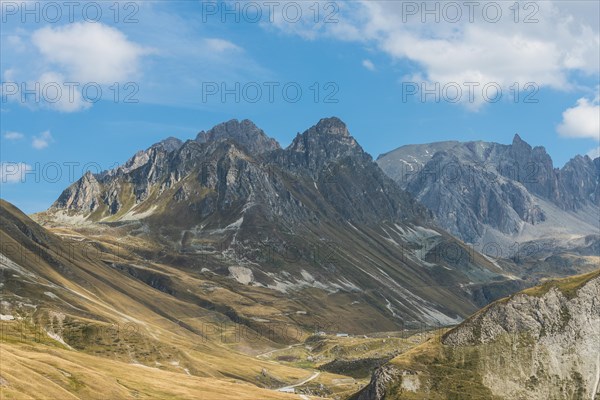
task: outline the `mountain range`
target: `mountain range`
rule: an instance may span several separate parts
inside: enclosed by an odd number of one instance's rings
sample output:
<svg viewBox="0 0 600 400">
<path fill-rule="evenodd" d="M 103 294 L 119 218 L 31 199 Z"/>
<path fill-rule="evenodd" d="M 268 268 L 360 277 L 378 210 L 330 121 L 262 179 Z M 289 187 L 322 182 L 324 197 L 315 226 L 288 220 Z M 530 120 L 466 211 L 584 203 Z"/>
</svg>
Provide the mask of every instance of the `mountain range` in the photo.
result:
<svg viewBox="0 0 600 400">
<path fill-rule="evenodd" d="M 477 244 L 480 250 L 487 245 L 496 254 L 500 248 L 504 257 L 512 256 L 519 248 L 513 244 L 544 239 L 556 239 L 553 246 L 562 244 L 575 236 L 597 235 L 600 229 L 600 157 L 593 160 L 586 156 L 576 156 L 559 169 L 554 167 L 551 158 L 542 146 L 532 147 L 517 134 L 510 145 L 487 142 L 458 142 L 454 141 L 404 146 L 378 157 L 377 161 L 381 168 L 403 188 L 434 213 L 437 224 L 468 243 Z"/>
<path fill-rule="evenodd" d="M 426 322 L 433 325 L 459 321 L 482 305 L 525 284 L 512 274 L 470 249 L 434 224 L 432 214 L 385 174 L 349 133 L 345 124 L 337 118 L 326 118 L 299 135 L 284 149 L 251 122 L 234 120 L 219 125 L 184 143 L 170 138 L 136 154 L 121 167 L 97 175 L 87 174 L 64 191 L 48 211 L 36 216 L 39 221 L 85 227 L 99 224 L 122 235 L 140 238 L 151 244 L 144 249 L 146 258 L 176 260 L 177 265 L 200 274 L 215 274 L 232 278 L 242 291 L 248 286 L 270 289 L 278 296 L 294 293 L 305 303 L 302 307 L 321 319 L 333 315 L 352 323 L 341 323 L 345 330 L 364 331 L 379 325 L 390 329 L 412 322 Z M 329 304 L 319 305 L 321 295 L 345 303 L 329 310 Z"/>
<path fill-rule="evenodd" d="M 320 120 L 283 147 L 250 120 L 224 122 L 184 142 L 172 136 L 138 152 L 117 168 L 96 174 L 88 173 L 64 190 L 48 210 L 28 217 L 3 199 L 0 204 L 2 320 L 9 328 L 2 337 L 3 353 L 15 372 L 0 374 L 0 391 L 12 396 L 24 393 L 34 396 L 42 388 L 26 386 L 26 375 L 53 376 L 46 392 L 58 398 L 67 392 L 79 398 L 97 398 L 96 393 L 110 393 L 114 398 L 145 397 L 195 398 L 201 386 L 209 398 L 287 398 L 290 391 L 323 398 L 346 398 L 367 382 L 363 371 L 384 364 L 359 396 L 363 398 L 393 398 L 397 393 L 423 399 L 423 393 L 463 393 L 440 376 L 458 366 L 467 374 L 472 394 L 502 398 L 497 374 L 507 374 L 515 388 L 506 398 L 531 395 L 540 387 L 569 388 L 575 382 L 586 397 L 593 392 L 593 360 L 585 357 L 590 343 L 577 344 L 578 333 L 595 339 L 595 327 L 580 327 L 588 314 L 597 312 L 586 293 L 596 290 L 600 245 L 598 219 L 600 160 L 578 156 L 558 170 L 542 147 L 532 148 L 517 135 L 511 145 L 481 142 L 450 142 L 405 146 L 372 160 L 340 119 L 333 117 Z M 511 375 L 480 352 L 493 352 L 495 358 L 508 346 L 526 347 L 529 342 L 541 346 L 528 354 L 540 362 L 517 357 L 511 361 L 532 372 L 531 378 L 520 373 Z M 552 364 L 562 347 L 574 353 L 565 368 Z M 546 278 L 580 274 L 584 277 L 546 285 Z M 27 359 L 39 358 L 59 367 L 42 370 Z M 141 367 L 150 371 L 147 379 L 137 378 Z M 84 375 L 76 366 L 93 365 Z M 116 379 L 114 370 L 124 370 L 122 378 Z M 539 370 L 541 365 L 553 365 L 550 371 Z M 102 384 L 94 384 L 94 376 L 102 376 Z M 539 393 L 553 397 L 554 389 Z M 34 338 L 23 346 L 23 337 Z"/>
</svg>

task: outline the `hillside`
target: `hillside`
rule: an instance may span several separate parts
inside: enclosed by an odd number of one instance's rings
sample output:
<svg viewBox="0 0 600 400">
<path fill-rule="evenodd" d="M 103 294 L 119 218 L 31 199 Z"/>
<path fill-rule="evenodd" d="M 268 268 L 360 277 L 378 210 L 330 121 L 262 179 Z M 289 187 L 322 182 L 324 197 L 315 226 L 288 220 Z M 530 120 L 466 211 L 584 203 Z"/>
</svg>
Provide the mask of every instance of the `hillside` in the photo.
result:
<svg viewBox="0 0 600 400">
<path fill-rule="evenodd" d="M 369 386 L 354 397 L 359 400 L 374 399 L 524 399 L 593 399 L 600 395 L 600 308 L 597 300 L 600 294 L 600 270 L 591 273 L 548 282 L 493 303 L 451 330 L 395 358 L 375 373 Z"/>
<path fill-rule="evenodd" d="M 307 335 L 292 320 L 282 317 L 281 325 L 271 324 L 271 331 L 254 329 L 237 321 L 232 307 L 226 308 L 209 301 L 204 294 L 211 290 L 214 299 L 222 296 L 230 298 L 230 304 L 243 303 L 248 307 L 258 304 L 267 309 L 264 298 L 243 300 L 218 284 L 136 256 L 116 243 L 101 243 L 71 231 L 61 230 L 58 235 L 41 227 L 3 199 L 0 203 L 1 275 L 2 372 L 0 389 L 3 398 L 38 397 L 43 392 L 58 398 L 106 398 L 106 393 L 113 393 L 118 398 L 161 398 L 196 399 L 201 392 L 207 398 L 289 398 L 274 389 L 298 382 L 310 376 L 311 371 L 257 359 L 255 353 L 280 347 L 277 341 L 299 342 Z M 328 393 L 346 390 L 344 385 L 332 385 L 332 379 L 342 379 L 339 375 L 322 373 L 316 381 L 327 386 Z M 37 384 L 30 384 L 32 375 L 40 378 Z"/>
</svg>

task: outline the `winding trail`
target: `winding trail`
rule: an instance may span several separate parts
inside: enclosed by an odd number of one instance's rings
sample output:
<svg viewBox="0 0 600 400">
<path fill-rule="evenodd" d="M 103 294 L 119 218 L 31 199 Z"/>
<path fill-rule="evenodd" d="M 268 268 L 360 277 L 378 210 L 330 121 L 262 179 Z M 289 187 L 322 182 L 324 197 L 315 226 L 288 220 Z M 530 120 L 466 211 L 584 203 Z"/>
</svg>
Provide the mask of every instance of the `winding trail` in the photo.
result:
<svg viewBox="0 0 600 400">
<path fill-rule="evenodd" d="M 320 372 L 315 372 L 313 375 L 306 379 L 296 384 L 287 386 L 277 389 L 275 390 L 285 392 L 296 387 L 303 385 L 317 378 L 320 374 Z"/>
<path fill-rule="evenodd" d="M 288 350 L 292 348 L 297 347 L 302 345 L 302 343 L 298 344 L 296 344 L 288 346 L 284 348 L 276 349 L 263 353 L 259 354 L 254 357 L 258 358 L 268 356 L 276 352 L 278 352 Z"/>
</svg>

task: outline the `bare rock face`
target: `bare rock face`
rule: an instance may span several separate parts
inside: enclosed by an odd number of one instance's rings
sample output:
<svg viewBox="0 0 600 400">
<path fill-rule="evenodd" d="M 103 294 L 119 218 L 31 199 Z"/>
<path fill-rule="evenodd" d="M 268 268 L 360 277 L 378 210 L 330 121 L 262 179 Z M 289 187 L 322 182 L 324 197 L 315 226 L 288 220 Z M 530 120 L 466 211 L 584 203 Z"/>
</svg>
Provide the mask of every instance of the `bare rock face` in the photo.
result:
<svg viewBox="0 0 600 400">
<path fill-rule="evenodd" d="M 506 399 L 517 399 L 521 398 L 536 399 L 563 398 L 594 399 L 600 392 L 600 301 L 600 277 L 596 272 L 595 277 L 586 282 L 573 293 L 565 293 L 560 287 L 536 288 L 514 296 L 507 300 L 493 304 L 448 333 L 441 342 L 449 346 L 479 346 L 486 350 L 478 367 L 483 377 L 483 383 L 497 395 Z"/>
<path fill-rule="evenodd" d="M 600 278 L 594 278 L 579 290 L 576 297 L 572 298 L 567 297 L 561 290 L 553 287 L 541 296 L 525 294 L 529 291 L 518 294 L 479 313 L 450 332 L 445 336 L 442 342 L 447 345 L 457 346 L 478 345 L 492 342 L 502 335 L 507 334 L 513 335 L 525 332 L 533 339 L 537 341 L 555 335 L 561 335 L 568 331 L 586 331 L 591 328 L 590 334 L 599 334 L 593 329 L 595 324 L 600 323 L 600 304 L 596 301 L 600 292 Z M 534 287 L 534 291 L 541 290 Z"/>
<path fill-rule="evenodd" d="M 353 398 L 360 400 L 370 400 L 416 398 L 458 398 L 467 400 L 485 398 L 502 400 L 597 399 L 600 394 L 600 346 L 600 271 L 568 278 L 528 289 L 509 298 L 500 300 L 483 309 L 447 333 L 433 344 L 425 343 L 415 350 L 416 358 L 404 357 L 383 366 L 375 372 L 369 385 Z"/>
<path fill-rule="evenodd" d="M 406 187 L 407 191 L 416 194 L 417 199 L 433 211 L 442 226 L 469 243 L 475 243 L 484 235 L 487 225 L 507 234 L 518 234 L 523 223 L 536 224 L 545 220 L 545 214 L 536 203 L 534 197 L 520 184 L 504 177 L 496 171 L 490 169 L 476 168 L 465 163 L 456 155 L 445 152 L 437 152 L 421 171 Z"/>
<path fill-rule="evenodd" d="M 561 195 L 561 201 L 565 203 L 570 209 L 575 209 L 583 203 L 600 204 L 600 158 L 591 160 L 589 156 L 580 156 L 578 155 L 567 163 L 560 171 L 559 192 Z"/>
<path fill-rule="evenodd" d="M 252 154 L 255 155 L 280 148 L 279 145 L 274 139 L 270 138 L 250 120 L 245 120 L 239 121 L 235 119 L 222 123 L 214 127 L 207 132 L 201 131 L 197 136 L 196 141 L 200 143 L 205 143 L 217 141 L 225 139 L 230 139 L 243 146 Z"/>
<path fill-rule="evenodd" d="M 387 389 L 389 386 L 394 384 L 402 375 L 401 371 L 394 367 L 386 365 L 377 369 L 373 374 L 370 384 L 363 390 L 351 399 L 354 400 L 381 400 L 385 398 Z"/>
<path fill-rule="evenodd" d="M 101 194 L 101 187 L 96 178 L 91 172 L 87 172 L 83 177 L 64 191 L 54 204 L 53 208 L 69 210 L 73 210 L 87 212 L 87 213 L 92 212 L 100 205 L 99 198 Z"/>
<path fill-rule="evenodd" d="M 537 237 L 552 236 L 557 229 L 568 231 L 573 227 L 580 234 L 593 234 L 598 232 L 597 214 L 600 197 L 600 158 L 593 160 L 586 156 L 576 156 L 560 170 L 553 167 L 552 160 L 543 147 L 531 147 L 516 134 L 511 145 L 483 142 L 442 142 L 429 144 L 405 146 L 378 157 L 377 162 L 386 173 L 433 212 L 439 225 L 469 243 L 475 243 L 492 238 L 506 238 L 507 243 L 519 241 L 521 237 L 531 240 Z"/>
</svg>

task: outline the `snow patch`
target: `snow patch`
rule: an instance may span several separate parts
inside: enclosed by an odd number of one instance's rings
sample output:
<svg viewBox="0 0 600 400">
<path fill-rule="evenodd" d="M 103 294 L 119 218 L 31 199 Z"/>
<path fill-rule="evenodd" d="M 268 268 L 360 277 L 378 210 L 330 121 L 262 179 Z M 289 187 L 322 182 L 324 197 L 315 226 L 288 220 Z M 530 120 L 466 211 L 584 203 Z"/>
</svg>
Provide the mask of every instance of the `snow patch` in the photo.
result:
<svg viewBox="0 0 600 400">
<path fill-rule="evenodd" d="M 71 350 L 73 350 L 73 348 L 66 343 L 61 336 L 53 332 L 51 332 L 45 329 L 46 334 L 51 338 L 56 341 L 62 344 L 66 347 Z"/>
<path fill-rule="evenodd" d="M 236 266 L 232 266 L 228 268 L 231 277 L 240 283 L 246 285 L 254 281 L 254 277 L 252 272 L 249 268 Z"/>
<path fill-rule="evenodd" d="M 143 212 L 136 213 L 135 209 L 131 209 L 120 218 L 121 221 L 133 221 L 140 220 L 152 215 L 156 209 L 159 207 L 155 205 L 156 206 L 153 206 L 149 209 Z"/>
</svg>

